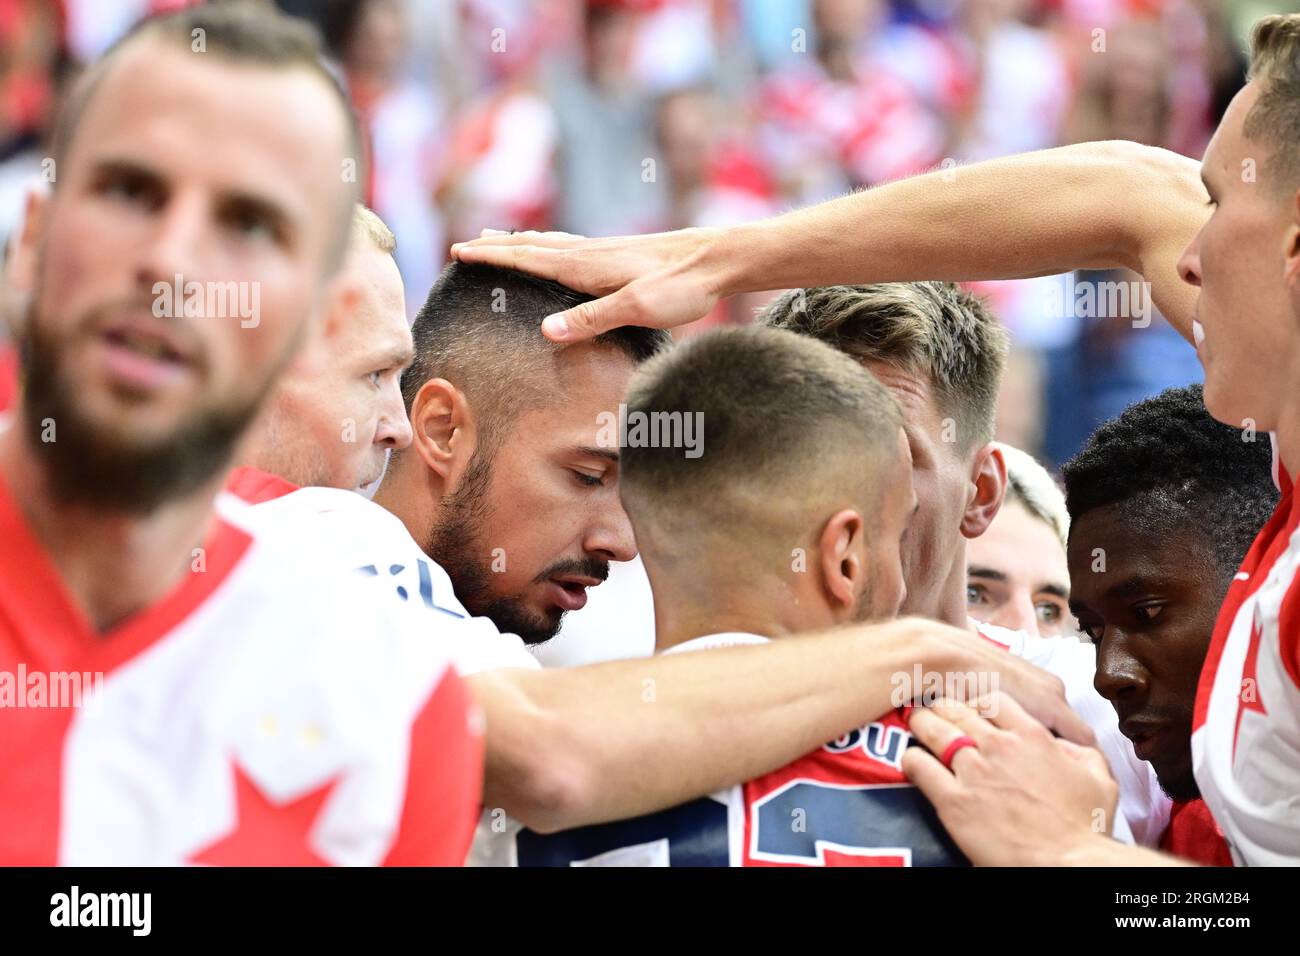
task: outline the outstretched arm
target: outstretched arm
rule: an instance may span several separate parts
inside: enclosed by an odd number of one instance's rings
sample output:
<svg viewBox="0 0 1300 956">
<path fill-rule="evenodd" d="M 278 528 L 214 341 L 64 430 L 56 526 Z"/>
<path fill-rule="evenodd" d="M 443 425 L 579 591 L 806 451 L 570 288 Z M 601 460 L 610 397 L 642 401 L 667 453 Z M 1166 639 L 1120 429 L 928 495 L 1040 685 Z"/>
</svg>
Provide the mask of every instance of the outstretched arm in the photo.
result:
<svg viewBox="0 0 1300 956">
<path fill-rule="evenodd" d="M 786 638 L 761 646 L 709 650 L 569 668 L 483 672 L 468 679 L 487 719 L 484 802 L 488 808 L 500 807 L 535 830 L 546 832 L 655 812 L 769 772 L 898 706 L 913 690 L 903 682 L 918 664 L 929 673 L 997 672 L 998 685 L 1015 693 L 1028 710 L 1069 739 L 1091 743 L 1091 731 L 1066 705 L 1061 680 L 964 631 L 916 618 L 852 627 L 821 634 Z"/>
<path fill-rule="evenodd" d="M 676 326 L 704 315 L 720 298 L 742 292 L 823 285 L 930 279 L 959 281 L 1034 277 L 1083 268 L 1130 268 L 1151 283 L 1155 305 L 1189 340 L 1197 290 L 1182 282 L 1176 267 L 1179 255 L 1210 214 L 1195 162 L 1169 151 L 1118 141 L 1080 144 L 1008 157 L 913 177 L 766 220 L 721 230 L 691 229 L 638 237 L 587 239 L 560 233 L 495 233 L 452 247 L 455 258 L 521 269 L 603 298 L 560 314 L 542 326 L 556 341 L 577 341 L 621 325 Z"/>
</svg>

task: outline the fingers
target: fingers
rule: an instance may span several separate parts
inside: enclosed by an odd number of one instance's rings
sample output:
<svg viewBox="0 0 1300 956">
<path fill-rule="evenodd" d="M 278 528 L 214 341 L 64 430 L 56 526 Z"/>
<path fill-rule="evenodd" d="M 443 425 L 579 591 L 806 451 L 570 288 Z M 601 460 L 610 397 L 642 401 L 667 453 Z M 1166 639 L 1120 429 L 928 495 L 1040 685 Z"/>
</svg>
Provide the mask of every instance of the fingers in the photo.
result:
<svg viewBox="0 0 1300 956">
<path fill-rule="evenodd" d="M 602 298 L 583 303 L 569 310 L 549 316 L 542 322 L 542 332 L 549 339 L 556 342 L 569 344 L 589 339 L 612 329 L 625 326 L 641 326 L 653 324 L 638 306 L 636 296 L 629 292 L 629 286 Z"/>
<path fill-rule="evenodd" d="M 513 234 L 497 237 L 501 241 L 483 245 L 469 244 L 458 244 L 452 248 L 452 255 L 462 263 L 487 265 L 519 271 L 555 281 L 563 281 L 560 277 L 563 250 L 525 243 L 506 242 L 515 238 Z"/>
<path fill-rule="evenodd" d="M 531 246 L 540 248 L 561 249 L 574 248 L 591 241 L 585 237 L 560 231 L 540 232 L 532 231 L 510 232 L 488 228 L 482 230 L 478 238 L 453 244 L 451 248 L 451 257 L 465 261 L 472 261 L 461 257 L 466 250 L 477 250 L 507 246 Z"/>
<path fill-rule="evenodd" d="M 910 781 L 920 789 L 925 796 L 937 809 L 946 806 L 948 801 L 957 797 L 959 785 L 954 775 L 932 754 L 918 747 L 910 747 L 904 753 L 900 767 Z"/>
<path fill-rule="evenodd" d="M 985 746 L 996 731 L 990 724 L 969 708 L 953 701 L 945 701 L 939 704 L 913 710 L 908 723 L 912 733 L 934 756 L 942 755 L 953 742 L 963 736 L 968 736 L 975 741 L 977 747 Z M 966 752 L 971 748 L 962 748 L 953 755 L 951 762 L 954 769 L 963 761 L 974 756 Z"/>
</svg>

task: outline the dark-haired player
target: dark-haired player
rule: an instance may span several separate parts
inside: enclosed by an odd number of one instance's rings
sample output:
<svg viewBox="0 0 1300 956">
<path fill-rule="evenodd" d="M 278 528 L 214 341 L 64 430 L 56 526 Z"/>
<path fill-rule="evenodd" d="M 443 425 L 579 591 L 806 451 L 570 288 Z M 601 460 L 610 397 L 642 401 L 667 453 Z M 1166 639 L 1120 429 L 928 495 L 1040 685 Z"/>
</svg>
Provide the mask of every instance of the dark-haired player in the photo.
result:
<svg viewBox="0 0 1300 956">
<path fill-rule="evenodd" d="M 629 328 L 575 348 L 558 348 L 539 332 L 544 316 L 583 299 L 563 286 L 509 270 L 453 264 L 431 290 L 413 328 L 416 357 L 403 379 L 414 437 L 410 448 L 395 456 L 374 503 L 339 489 L 307 488 L 267 500 L 253 509 L 349 568 L 365 567 L 383 596 L 421 619 L 429 636 L 449 647 L 487 716 L 485 815 L 472 860 L 481 863 L 511 863 L 519 823 L 544 831 L 627 817 L 673 806 L 772 770 L 890 709 L 891 676 L 919 662 L 933 672 L 997 672 L 1000 685 L 1013 689 L 1076 740 L 1088 727 L 1070 711 L 1051 676 L 957 630 L 909 621 L 843 628 L 796 642 L 542 670 L 515 633 L 537 643 L 551 636 L 563 610 L 579 605 L 585 588 L 599 584 L 609 563 L 632 556 L 632 532 L 617 492 L 621 463 L 619 406 L 636 365 L 666 341 L 663 333 Z M 656 690 L 651 708 L 642 699 L 648 685 Z"/>
<path fill-rule="evenodd" d="M 801 641 L 801 633 L 839 623 L 893 616 L 905 595 L 899 542 L 918 508 L 900 411 L 887 390 L 853 360 L 820 342 L 782 330 L 755 328 L 710 332 L 645 365 L 626 396 L 628 423 L 697 416 L 702 430 L 702 455 L 680 446 L 628 442 L 622 453 L 621 489 L 655 594 L 657 650 L 691 658 L 709 648 Z M 649 816 L 545 836 L 524 831 L 517 840 L 520 865 L 777 866 L 894 866 L 963 864 L 923 797 L 906 781 L 899 767 L 910 737 L 899 711 L 888 707 L 871 721 L 779 769 L 708 797 Z"/>
<path fill-rule="evenodd" d="M 1300 461 L 1300 393 L 1293 387 L 1300 364 L 1300 203 L 1300 14 L 1266 16 L 1255 25 L 1248 83 L 1230 103 L 1200 165 L 1167 151 L 1126 143 L 1086 143 L 920 176 L 764 221 L 721 230 L 693 229 L 647 236 L 589 240 L 567 235 L 489 235 L 452 249 L 461 261 L 506 263 L 605 297 L 550 318 L 545 333 L 555 341 L 578 342 L 613 324 L 673 326 L 698 318 L 723 296 L 764 289 L 925 277 L 961 280 L 1049 275 L 1075 268 L 1129 267 L 1151 283 L 1150 296 L 1164 317 L 1194 344 L 1206 369 L 1206 407 L 1222 423 L 1276 435 L 1275 473 L 1283 496 L 1226 594 L 1198 689 L 1193 746 L 1196 779 L 1241 863 L 1300 862 L 1300 768 L 1300 542 L 1300 501 L 1293 490 Z M 1110 782 L 1088 776 L 1035 725 L 1013 714 L 997 725 L 957 705 L 945 713 L 917 711 L 912 728 L 935 744 L 967 734 L 1004 742 L 995 753 L 965 757 L 950 771 L 916 753 L 910 767 L 970 856 L 984 862 L 1160 862 L 1166 858 L 1094 840 L 1087 819 Z"/>
<path fill-rule="evenodd" d="M 1251 542 L 1277 503 L 1278 494 L 1270 475 L 1269 442 L 1215 421 L 1204 408 L 1201 386 L 1170 389 L 1130 407 L 1116 419 L 1102 425 L 1063 470 L 1071 521 L 1068 552 L 1072 585 L 1071 608 L 1098 649 L 1096 687 L 1115 707 L 1138 756 L 1150 762 L 1175 805 L 1162 848 L 1204 863 L 1231 865 L 1231 857 L 1201 798 L 1192 769 L 1191 737 L 1197 684 L 1220 605 Z"/>
</svg>

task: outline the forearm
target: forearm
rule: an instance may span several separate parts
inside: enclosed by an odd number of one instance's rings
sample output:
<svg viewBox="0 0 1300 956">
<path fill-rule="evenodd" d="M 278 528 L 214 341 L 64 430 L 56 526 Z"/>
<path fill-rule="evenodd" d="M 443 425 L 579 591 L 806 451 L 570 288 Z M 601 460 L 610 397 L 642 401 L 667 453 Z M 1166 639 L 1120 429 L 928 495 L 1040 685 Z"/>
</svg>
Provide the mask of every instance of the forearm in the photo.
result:
<svg viewBox="0 0 1300 956">
<path fill-rule="evenodd" d="M 1178 255 L 1208 216 L 1206 197 L 1193 161 L 1169 152 L 1126 142 L 1081 144 L 1014 156 L 909 178 L 764 221 L 724 230 L 700 256 L 717 271 L 717 288 L 724 295 L 764 289 L 931 279 L 958 281 L 1023 278 L 1081 269 L 1130 268 L 1150 280 L 1156 304 L 1176 328 L 1188 336 L 1195 290 L 1181 282 L 1176 269 Z"/>
<path fill-rule="evenodd" d="M 914 662 L 924 659 L 926 667 L 945 668 L 955 659 L 946 641 L 932 639 L 916 621 L 896 621 L 870 628 L 858 627 L 825 634 L 782 639 L 763 646 L 722 649 L 551 670 L 510 672 L 510 691 L 498 687 L 480 699 L 488 715 L 485 805 L 502 807 L 535 829 L 553 830 L 643 814 L 687 801 L 768 772 L 889 711 L 895 704 L 896 675 L 909 672 Z"/>
</svg>

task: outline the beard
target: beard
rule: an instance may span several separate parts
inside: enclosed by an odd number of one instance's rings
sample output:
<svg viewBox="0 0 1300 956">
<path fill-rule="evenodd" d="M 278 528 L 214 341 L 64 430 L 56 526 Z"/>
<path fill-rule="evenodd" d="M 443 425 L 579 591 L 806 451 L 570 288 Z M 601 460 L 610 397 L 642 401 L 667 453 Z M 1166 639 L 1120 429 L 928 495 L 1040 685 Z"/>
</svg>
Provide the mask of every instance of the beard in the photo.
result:
<svg viewBox="0 0 1300 956">
<path fill-rule="evenodd" d="M 479 454 L 471 464 L 461 485 L 444 503 L 441 520 L 431 531 L 424 549 L 449 575 L 456 595 L 471 614 L 489 618 L 501 632 L 517 634 L 527 645 L 540 645 L 552 639 L 558 632 L 565 612 L 559 611 L 553 615 L 539 614 L 517 598 L 493 595 L 489 581 L 493 572 L 487 559 L 476 561 L 475 556 L 490 554 L 483 541 L 483 527 L 490 514 L 486 496 L 492 475 L 492 463 L 488 456 Z M 578 573 L 604 581 L 608 575 L 609 563 L 595 559 L 565 559 L 553 564 L 533 580 L 539 582 L 557 574 Z"/>
<path fill-rule="evenodd" d="M 198 410 L 165 437 L 149 441 L 133 441 L 98 425 L 82 415 L 75 387 L 60 373 L 60 344 L 43 330 L 34 302 L 22 327 L 20 346 L 25 381 L 20 426 L 29 445 L 44 464 L 52 495 L 62 503 L 83 505 L 133 516 L 143 516 L 202 487 L 229 464 L 239 440 L 250 425 L 275 379 L 274 374 L 249 394 L 228 403 Z M 51 423 L 55 429 L 52 440 L 45 435 Z"/>
</svg>

